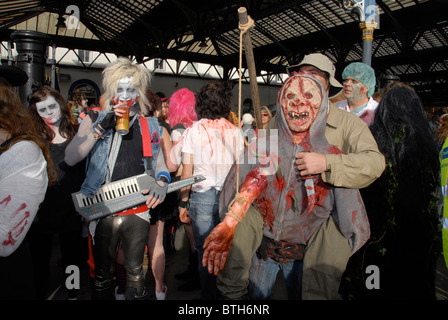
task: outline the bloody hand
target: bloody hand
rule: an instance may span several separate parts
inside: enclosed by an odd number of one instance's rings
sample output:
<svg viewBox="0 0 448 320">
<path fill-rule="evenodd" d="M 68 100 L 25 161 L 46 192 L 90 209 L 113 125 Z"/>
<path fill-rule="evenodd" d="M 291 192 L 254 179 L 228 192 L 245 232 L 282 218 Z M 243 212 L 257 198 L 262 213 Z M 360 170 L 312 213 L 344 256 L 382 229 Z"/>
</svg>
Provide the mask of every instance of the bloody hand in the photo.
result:
<svg viewBox="0 0 448 320">
<path fill-rule="evenodd" d="M 202 262 L 202 266 L 207 267 L 209 273 L 212 274 L 217 275 L 224 267 L 227 257 L 235 232 L 236 226 L 230 226 L 223 221 L 215 227 L 205 240 L 203 246 L 204 250 Z"/>
<path fill-rule="evenodd" d="M 224 267 L 227 257 L 235 232 L 236 227 L 239 222 L 244 216 L 248 208 L 264 189 L 267 185 L 266 176 L 261 174 L 259 168 L 255 168 L 248 173 L 242 185 L 240 192 L 232 202 L 230 210 L 221 223 L 216 226 L 205 240 L 203 247 L 204 251 L 202 262 L 203 266 L 208 268 L 208 272 L 211 274 L 217 275 Z"/>
<path fill-rule="evenodd" d="M 304 254 L 305 246 L 300 244 L 291 243 L 280 241 L 282 242 L 271 242 L 267 244 L 267 255 L 273 259 L 281 263 L 288 263 L 293 260 L 302 260 Z"/>
</svg>

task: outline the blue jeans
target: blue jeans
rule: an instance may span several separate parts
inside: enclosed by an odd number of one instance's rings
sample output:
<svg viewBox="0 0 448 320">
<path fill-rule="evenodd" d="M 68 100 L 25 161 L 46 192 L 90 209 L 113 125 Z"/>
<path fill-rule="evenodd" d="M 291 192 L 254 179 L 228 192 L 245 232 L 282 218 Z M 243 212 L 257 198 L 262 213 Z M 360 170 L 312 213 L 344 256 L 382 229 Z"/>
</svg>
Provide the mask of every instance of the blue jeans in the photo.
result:
<svg viewBox="0 0 448 320">
<path fill-rule="evenodd" d="M 301 299 L 301 286 L 303 265 L 303 261 L 294 261 L 284 264 L 278 262 L 270 258 L 265 261 L 256 253 L 253 257 L 249 273 L 249 295 L 252 300 L 264 300 L 270 297 L 277 278 L 277 273 L 282 270 L 286 285 L 289 300 L 296 300 Z"/>
<path fill-rule="evenodd" d="M 200 276 L 201 288 L 201 299 L 214 299 L 218 298 L 217 293 L 218 293 L 216 285 L 216 276 L 208 273 L 207 268 L 202 266 L 202 259 L 204 251 L 203 246 L 205 240 L 210 233 L 220 221 L 219 216 L 219 200 L 220 192 L 213 187 L 205 192 L 193 192 L 190 198 L 190 202 L 189 215 L 191 219 L 196 245 L 196 249 L 198 253 L 198 267 Z"/>
</svg>

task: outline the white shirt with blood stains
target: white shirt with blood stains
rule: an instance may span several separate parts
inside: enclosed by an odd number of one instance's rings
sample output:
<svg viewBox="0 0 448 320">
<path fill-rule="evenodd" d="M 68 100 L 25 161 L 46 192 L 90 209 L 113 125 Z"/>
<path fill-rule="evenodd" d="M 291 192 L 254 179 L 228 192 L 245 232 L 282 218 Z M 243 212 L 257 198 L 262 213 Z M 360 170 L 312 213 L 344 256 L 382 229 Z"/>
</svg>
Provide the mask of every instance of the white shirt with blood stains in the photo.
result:
<svg viewBox="0 0 448 320">
<path fill-rule="evenodd" d="M 203 175 L 207 179 L 192 186 L 194 192 L 204 192 L 213 187 L 218 190 L 221 190 L 229 170 L 244 148 L 244 139 L 242 135 L 241 130 L 224 118 L 214 120 L 206 119 L 202 119 L 186 129 L 183 135 L 182 153 L 193 154 L 194 158 L 194 163 L 193 175 Z"/>
<path fill-rule="evenodd" d="M 10 149 L 0 155 L 0 257 L 6 257 L 12 254 L 21 244 L 34 220 L 40 204 L 44 199 L 48 183 L 47 168 L 47 163 L 40 148 L 33 142 L 29 141 L 20 141 L 11 146 Z"/>
</svg>

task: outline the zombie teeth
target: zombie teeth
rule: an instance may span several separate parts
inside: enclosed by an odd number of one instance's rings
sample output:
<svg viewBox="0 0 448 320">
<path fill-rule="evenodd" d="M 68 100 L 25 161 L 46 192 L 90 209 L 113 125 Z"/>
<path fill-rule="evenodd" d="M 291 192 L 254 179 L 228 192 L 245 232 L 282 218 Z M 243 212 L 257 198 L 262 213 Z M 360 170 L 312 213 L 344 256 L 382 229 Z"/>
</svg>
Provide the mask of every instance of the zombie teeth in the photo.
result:
<svg viewBox="0 0 448 320">
<path fill-rule="evenodd" d="M 293 111 L 289 113 L 289 117 L 292 119 L 300 120 L 304 119 L 308 117 L 308 112 L 302 112 L 300 113 L 294 112 Z"/>
</svg>

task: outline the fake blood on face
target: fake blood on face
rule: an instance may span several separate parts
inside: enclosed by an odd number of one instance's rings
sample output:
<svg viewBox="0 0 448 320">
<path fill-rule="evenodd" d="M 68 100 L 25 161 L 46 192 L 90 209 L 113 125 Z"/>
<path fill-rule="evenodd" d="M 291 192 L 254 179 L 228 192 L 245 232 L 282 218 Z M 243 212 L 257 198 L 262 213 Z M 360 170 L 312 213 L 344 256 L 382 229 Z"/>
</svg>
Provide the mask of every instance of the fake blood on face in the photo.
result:
<svg viewBox="0 0 448 320">
<path fill-rule="evenodd" d="M 124 107 L 131 108 L 133 105 L 137 100 L 138 99 L 131 99 L 133 100 L 129 100 L 124 103 L 126 104 L 122 106 Z M 115 97 L 112 99 L 112 103 L 115 105 L 120 103 L 120 101 L 116 98 Z"/>
</svg>

